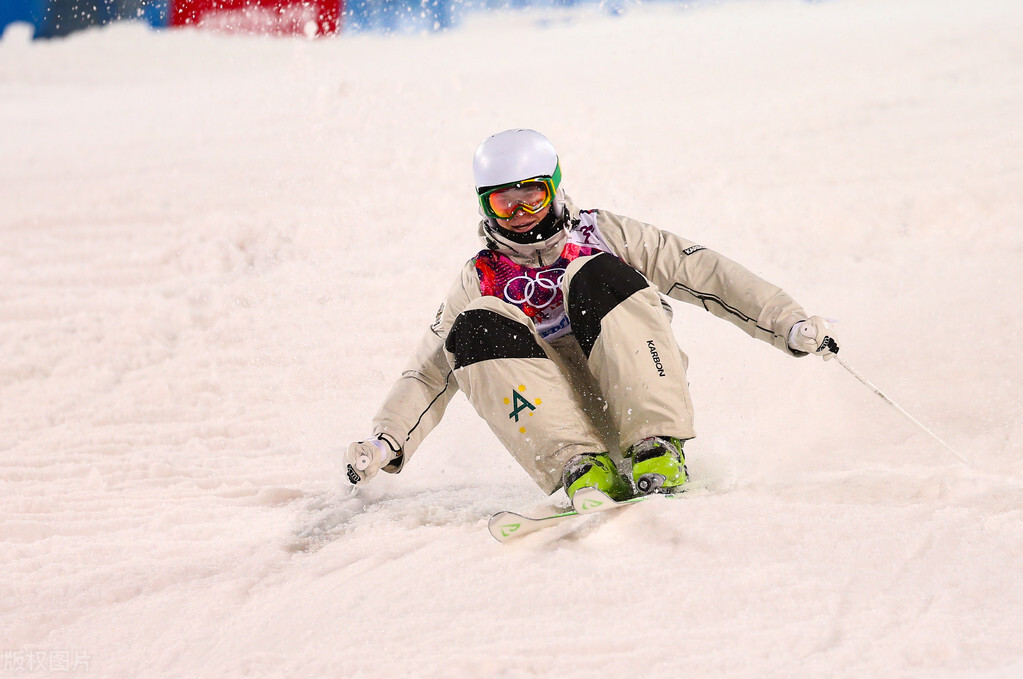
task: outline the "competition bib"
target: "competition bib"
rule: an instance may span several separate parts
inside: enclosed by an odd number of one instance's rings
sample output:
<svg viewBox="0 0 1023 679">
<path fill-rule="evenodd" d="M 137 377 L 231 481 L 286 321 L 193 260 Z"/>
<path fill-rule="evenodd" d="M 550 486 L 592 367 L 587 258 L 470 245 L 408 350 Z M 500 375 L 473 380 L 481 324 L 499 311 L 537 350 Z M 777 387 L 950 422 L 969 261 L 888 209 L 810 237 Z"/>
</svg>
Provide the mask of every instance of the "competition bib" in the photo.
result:
<svg viewBox="0 0 1023 679">
<path fill-rule="evenodd" d="M 584 212 L 569 232 L 567 242 L 558 259 L 548 266 L 532 268 L 518 264 L 502 254 L 489 250 L 483 250 L 476 256 L 475 267 L 480 280 L 480 287 L 482 295 L 497 297 L 516 306 L 532 319 L 541 337 L 550 340 L 571 333 L 571 326 L 565 310 L 562 287 L 565 272 L 569 264 L 577 258 L 604 252 L 614 254 L 597 229 L 595 215 Z"/>
</svg>

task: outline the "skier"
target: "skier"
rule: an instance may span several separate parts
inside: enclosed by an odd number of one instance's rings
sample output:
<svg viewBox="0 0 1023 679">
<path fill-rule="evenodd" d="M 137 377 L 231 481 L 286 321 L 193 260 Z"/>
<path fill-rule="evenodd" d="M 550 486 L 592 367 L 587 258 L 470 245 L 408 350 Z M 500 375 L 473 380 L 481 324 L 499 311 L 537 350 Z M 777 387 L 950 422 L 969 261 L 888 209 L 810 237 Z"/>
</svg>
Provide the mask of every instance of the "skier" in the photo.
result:
<svg viewBox="0 0 1023 679">
<path fill-rule="evenodd" d="M 682 444 L 694 437 L 693 410 L 686 375 L 688 362 L 671 330 L 671 307 L 662 295 L 700 306 L 795 357 L 813 353 L 828 358 L 839 350 L 831 322 L 807 314 L 788 294 L 719 254 L 654 226 L 602 210 L 579 210 L 564 193 L 558 156 L 552 143 L 537 131 L 515 128 L 487 138 L 475 151 L 473 170 L 482 219 L 478 230 L 486 247 L 466 263 L 413 356 L 373 420 L 373 437 L 350 445 L 345 456 L 349 480 L 358 485 L 380 471 L 398 473 L 429 432 L 437 425 L 456 390 L 461 390 L 507 450 L 548 495 L 563 487 L 570 499 L 579 488 L 594 486 L 617 500 L 639 493 L 677 493 L 688 480 Z"/>
</svg>

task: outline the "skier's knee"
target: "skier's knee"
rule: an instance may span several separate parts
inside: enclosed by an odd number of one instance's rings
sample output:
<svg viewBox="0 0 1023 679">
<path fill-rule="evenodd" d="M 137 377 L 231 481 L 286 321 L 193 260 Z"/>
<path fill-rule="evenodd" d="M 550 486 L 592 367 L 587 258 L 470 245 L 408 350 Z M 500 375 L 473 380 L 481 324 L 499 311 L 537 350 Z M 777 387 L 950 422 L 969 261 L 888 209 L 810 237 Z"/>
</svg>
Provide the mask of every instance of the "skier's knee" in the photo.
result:
<svg viewBox="0 0 1023 679">
<path fill-rule="evenodd" d="M 602 254 L 590 259 L 574 272 L 570 280 L 567 293 L 567 309 L 574 333 L 583 349 L 588 356 L 600 332 L 602 319 L 617 306 L 637 292 L 648 287 L 649 283 L 640 273 L 612 255 Z"/>
<path fill-rule="evenodd" d="M 486 360 L 506 358 L 546 358 L 546 354 L 535 340 L 530 329 L 514 319 L 488 309 L 470 308 L 462 312 L 455 320 L 445 342 L 445 349 L 454 356 L 454 369 L 462 368 Z"/>
</svg>

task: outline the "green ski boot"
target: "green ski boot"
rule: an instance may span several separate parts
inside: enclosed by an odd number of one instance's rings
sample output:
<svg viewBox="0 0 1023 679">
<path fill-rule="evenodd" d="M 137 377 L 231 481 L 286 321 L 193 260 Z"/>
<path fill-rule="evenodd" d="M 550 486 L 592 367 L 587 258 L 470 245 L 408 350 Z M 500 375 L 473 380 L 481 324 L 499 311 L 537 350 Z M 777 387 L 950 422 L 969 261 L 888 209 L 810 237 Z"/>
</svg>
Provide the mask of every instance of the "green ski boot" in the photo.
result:
<svg viewBox="0 0 1023 679">
<path fill-rule="evenodd" d="M 631 447 L 629 452 L 632 462 L 632 477 L 638 492 L 643 495 L 655 493 L 670 494 L 681 491 L 688 478 L 683 451 L 683 440 L 669 437 L 649 437 Z"/>
<path fill-rule="evenodd" d="M 594 487 L 602 491 L 615 500 L 627 499 L 632 494 L 627 482 L 619 473 L 614 463 L 607 453 L 587 453 L 572 458 L 566 465 L 563 472 L 563 486 L 570 500 L 577 490 L 584 487 Z"/>
</svg>

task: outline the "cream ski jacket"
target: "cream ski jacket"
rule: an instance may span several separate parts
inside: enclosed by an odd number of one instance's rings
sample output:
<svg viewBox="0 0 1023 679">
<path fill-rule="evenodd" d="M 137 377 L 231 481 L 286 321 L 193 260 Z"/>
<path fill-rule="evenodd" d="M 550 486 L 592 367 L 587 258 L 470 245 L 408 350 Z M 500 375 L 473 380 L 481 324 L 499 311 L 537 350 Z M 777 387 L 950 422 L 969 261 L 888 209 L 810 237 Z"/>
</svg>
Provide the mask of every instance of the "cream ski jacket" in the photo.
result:
<svg viewBox="0 0 1023 679">
<path fill-rule="evenodd" d="M 483 295 L 484 280 L 476 259 L 502 255 L 518 265 L 532 269 L 555 266 L 566 254 L 599 250 L 612 253 L 644 275 L 663 295 L 699 306 L 743 329 L 746 333 L 795 356 L 805 355 L 788 347 L 787 339 L 793 325 L 809 316 L 787 293 L 719 254 L 676 235 L 638 221 L 602 210 L 581 211 L 566 199 L 568 220 L 565 231 L 549 240 L 544 249 L 522 254 L 485 238 L 482 222 L 479 233 L 489 248 L 467 261 L 399 379 L 395 382 L 374 420 L 374 434 L 389 444 L 399 456 L 383 470 L 396 474 L 441 419 L 457 388 L 443 344 L 456 317 L 473 300 Z M 537 329 L 554 347 L 574 340 L 566 321 L 556 314 Z"/>
</svg>

